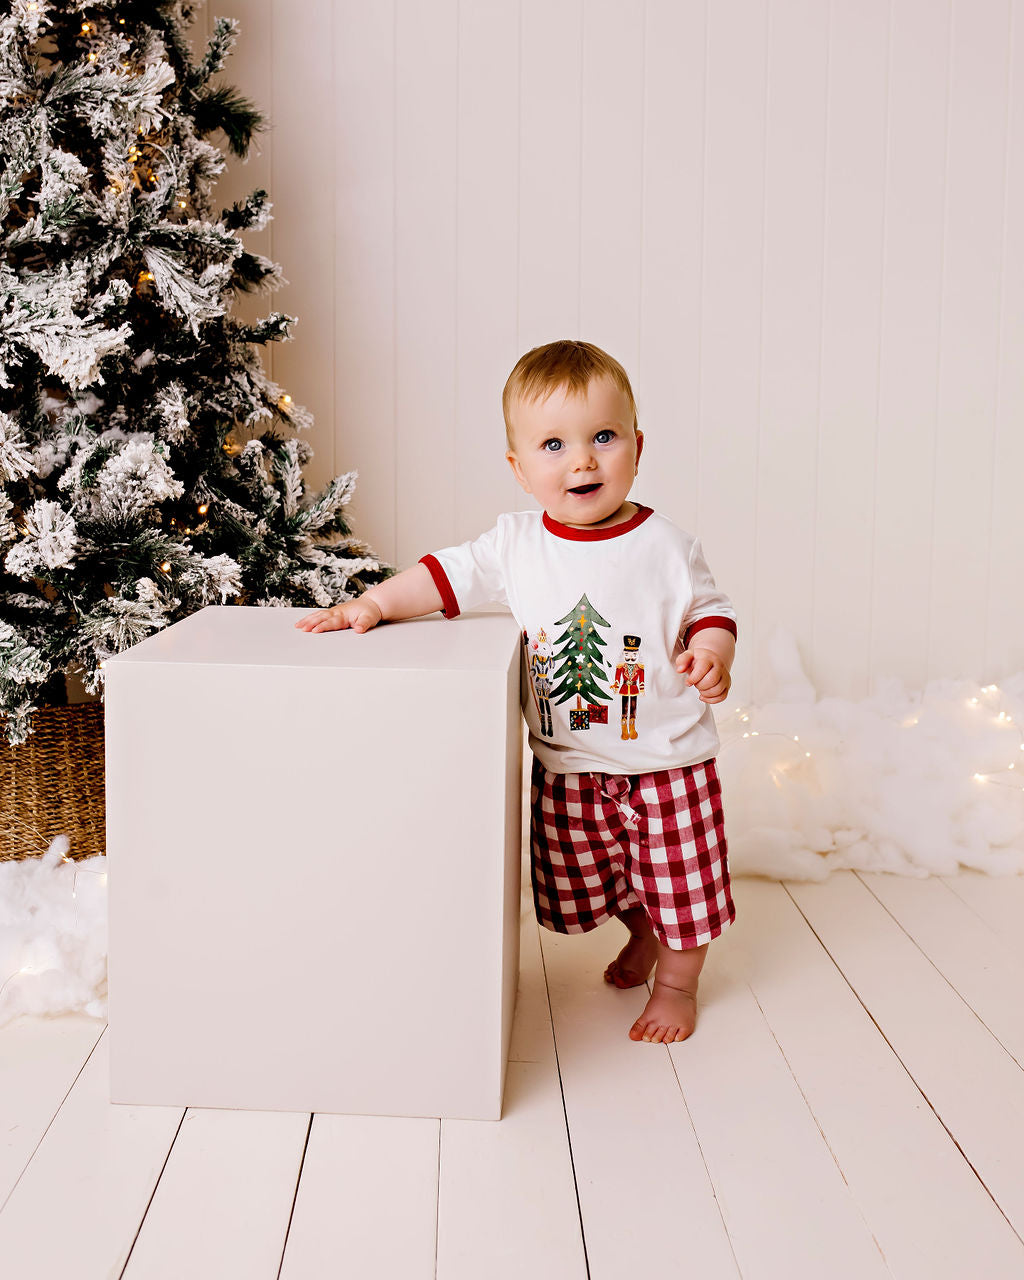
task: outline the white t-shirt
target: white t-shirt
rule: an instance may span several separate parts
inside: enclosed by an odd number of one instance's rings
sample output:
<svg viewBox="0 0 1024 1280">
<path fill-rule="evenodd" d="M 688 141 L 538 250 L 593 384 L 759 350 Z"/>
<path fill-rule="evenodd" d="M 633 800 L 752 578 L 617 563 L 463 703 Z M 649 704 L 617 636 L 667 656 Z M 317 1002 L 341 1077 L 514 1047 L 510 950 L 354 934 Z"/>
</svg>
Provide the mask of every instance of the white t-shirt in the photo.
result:
<svg viewBox="0 0 1024 1280">
<path fill-rule="evenodd" d="M 703 762 L 717 753 L 719 740 L 712 710 L 675 669 L 675 660 L 699 626 L 718 626 L 736 633 L 735 612 L 728 598 L 717 589 L 697 539 L 642 505 L 628 522 L 596 529 L 579 529 L 557 523 L 545 513 L 531 511 L 502 514 L 494 527 L 476 539 L 423 557 L 443 599 L 446 618 L 490 601 L 507 604 L 524 633 L 523 708 L 532 749 L 546 769 L 559 773 L 591 772 L 633 774 Z"/>
</svg>

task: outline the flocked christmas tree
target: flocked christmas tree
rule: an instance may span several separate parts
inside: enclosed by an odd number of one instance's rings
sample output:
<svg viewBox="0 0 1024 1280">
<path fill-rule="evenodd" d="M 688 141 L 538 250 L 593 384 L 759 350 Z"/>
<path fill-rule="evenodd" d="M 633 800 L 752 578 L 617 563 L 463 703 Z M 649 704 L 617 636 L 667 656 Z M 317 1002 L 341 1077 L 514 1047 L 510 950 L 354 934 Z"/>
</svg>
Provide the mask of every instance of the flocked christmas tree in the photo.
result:
<svg viewBox="0 0 1024 1280">
<path fill-rule="evenodd" d="M 608 676 L 601 651 L 606 645 L 597 628 L 611 625 L 597 612 L 585 594 L 572 610 L 555 624 L 565 628 L 555 641 L 555 683 L 554 698 L 559 704 L 575 696 L 577 700 L 576 709 L 570 716 L 570 728 L 588 728 L 590 723 L 607 712 L 601 705 L 611 700 L 608 691 L 599 681 L 607 684 Z M 592 715 L 583 704 L 584 700 L 593 706 L 598 715 Z"/>
<path fill-rule="evenodd" d="M 10 742 L 25 740 L 34 706 L 63 700 L 65 672 L 78 667 L 91 693 L 101 689 L 103 659 L 208 603 L 324 606 L 350 597 L 389 572 L 352 535 L 343 515 L 356 477 L 338 476 L 317 497 L 305 494 L 301 469 L 312 451 L 294 432 L 309 425 L 311 416 L 265 375 L 259 348 L 287 338 L 294 319 L 276 312 L 251 325 L 230 314 L 240 291 L 271 291 L 284 283 L 276 264 L 244 248 L 239 232 L 262 229 L 271 215 L 267 192 L 259 190 L 227 210 L 216 210 L 211 190 L 227 161 L 213 140 L 220 129 L 233 153 L 243 157 L 263 120 L 232 88 L 212 83 L 235 41 L 237 22 L 218 18 L 203 58 L 194 62 L 186 37 L 197 6 L 180 0 L 113 0 L 96 3 L 8 0 L 0 24 L 0 652 L 0 710 Z"/>
</svg>

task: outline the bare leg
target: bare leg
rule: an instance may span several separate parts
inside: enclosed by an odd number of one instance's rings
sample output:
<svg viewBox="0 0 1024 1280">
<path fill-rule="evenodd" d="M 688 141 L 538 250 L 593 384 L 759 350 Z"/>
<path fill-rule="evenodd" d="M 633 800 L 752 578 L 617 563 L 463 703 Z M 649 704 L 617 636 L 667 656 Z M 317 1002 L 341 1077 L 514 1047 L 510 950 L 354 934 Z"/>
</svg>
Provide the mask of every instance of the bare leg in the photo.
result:
<svg viewBox="0 0 1024 1280">
<path fill-rule="evenodd" d="M 652 994 L 643 1012 L 630 1029 L 629 1038 L 654 1043 L 667 1043 L 686 1039 L 693 1031 L 696 1021 L 696 998 L 699 976 L 704 963 L 709 944 L 686 950 L 673 950 L 658 941 L 657 946 L 657 966 Z"/>
<path fill-rule="evenodd" d="M 628 928 L 631 936 L 616 958 L 610 962 L 604 974 L 605 981 L 621 989 L 642 985 L 650 974 L 658 955 L 658 943 L 652 931 L 645 911 L 640 907 L 614 913 Z"/>
</svg>

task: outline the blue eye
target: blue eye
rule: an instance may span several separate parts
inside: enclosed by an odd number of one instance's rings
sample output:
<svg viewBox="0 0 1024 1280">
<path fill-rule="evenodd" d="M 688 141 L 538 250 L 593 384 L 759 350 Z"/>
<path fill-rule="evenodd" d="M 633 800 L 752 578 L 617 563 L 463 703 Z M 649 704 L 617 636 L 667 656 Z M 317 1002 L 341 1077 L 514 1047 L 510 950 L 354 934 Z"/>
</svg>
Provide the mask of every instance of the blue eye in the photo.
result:
<svg viewBox="0 0 1024 1280">
<path fill-rule="evenodd" d="M 557 439 L 553 438 L 545 441 L 542 447 L 545 451 L 554 452 L 559 451 L 562 447 L 562 442 Z"/>
<path fill-rule="evenodd" d="M 594 437 L 596 443 L 602 444 L 610 442 L 614 437 L 614 432 L 608 429 L 602 429 Z"/>
</svg>

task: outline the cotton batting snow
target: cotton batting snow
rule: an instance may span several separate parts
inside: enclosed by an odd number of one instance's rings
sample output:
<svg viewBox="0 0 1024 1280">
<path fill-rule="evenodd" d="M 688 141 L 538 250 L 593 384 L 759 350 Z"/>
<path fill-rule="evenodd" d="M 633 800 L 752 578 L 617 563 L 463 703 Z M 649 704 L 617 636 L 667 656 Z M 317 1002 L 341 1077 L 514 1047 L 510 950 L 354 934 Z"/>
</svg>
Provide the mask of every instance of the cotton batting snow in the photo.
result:
<svg viewBox="0 0 1024 1280">
<path fill-rule="evenodd" d="M 803 672 L 794 638 L 779 628 L 768 644 L 777 690 L 775 700 L 760 707 L 739 708 L 718 719 L 722 745 L 719 755 L 731 873 L 821 881 L 836 867 L 918 876 L 954 874 L 962 865 L 996 875 L 1024 872 L 1024 736 L 1016 726 L 1024 723 L 1024 671 L 987 687 L 968 680 L 941 679 L 930 682 L 923 691 L 908 692 L 899 679 L 877 679 L 872 696 L 860 701 L 817 696 Z"/>
<path fill-rule="evenodd" d="M 68 848 L 67 837 L 57 837 L 43 857 L 0 863 L 0 1027 L 23 1014 L 54 1015 L 78 1011 L 100 1018 L 106 1017 L 107 966 L 107 918 L 106 857 L 92 857 L 72 864 L 62 859 Z"/>
<path fill-rule="evenodd" d="M 717 713 L 722 745 L 718 756 L 732 874 L 821 881 L 836 867 L 922 876 L 953 874 L 962 866 L 998 875 L 1024 872 L 1024 734 L 1024 671 L 987 687 L 967 680 L 936 679 L 922 691 L 908 691 L 898 679 L 877 680 L 872 695 L 860 701 L 817 696 L 803 671 L 794 639 L 780 629 L 768 644 L 777 693 L 769 704 Z M 71 864 L 63 861 L 68 842 L 61 836 L 43 858 L 0 863 L 0 1027 L 22 1014 L 53 1015 L 77 1010 L 101 1018 L 106 1017 L 107 859 L 98 857 Z"/>
</svg>

